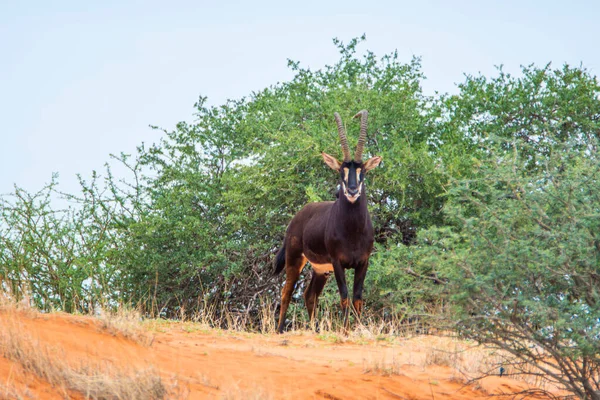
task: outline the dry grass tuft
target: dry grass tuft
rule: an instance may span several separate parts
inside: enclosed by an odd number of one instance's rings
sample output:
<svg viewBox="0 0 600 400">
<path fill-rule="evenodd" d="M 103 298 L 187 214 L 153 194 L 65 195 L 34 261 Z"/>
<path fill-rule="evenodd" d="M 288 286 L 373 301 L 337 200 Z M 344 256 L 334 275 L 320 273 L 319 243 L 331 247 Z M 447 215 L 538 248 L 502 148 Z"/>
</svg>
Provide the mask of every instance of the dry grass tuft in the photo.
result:
<svg viewBox="0 0 600 400">
<path fill-rule="evenodd" d="M 454 374 L 452 379 L 465 383 L 474 383 L 477 389 L 477 380 L 489 376 L 499 376 L 500 366 L 505 370 L 503 375 L 544 390 L 552 387 L 552 383 L 534 366 L 524 364 L 512 355 L 504 351 L 480 345 L 453 337 L 443 337 L 430 337 L 428 343 L 424 348 L 425 357 L 422 363 L 423 368 L 431 365 L 450 367 Z"/>
<path fill-rule="evenodd" d="M 401 375 L 400 370 L 401 365 L 399 361 L 392 355 L 392 359 L 390 363 L 386 361 L 385 356 L 381 355 L 378 357 L 373 357 L 369 359 L 363 359 L 363 373 L 365 374 L 380 375 L 384 376 Z"/>
<path fill-rule="evenodd" d="M 421 365 L 424 367 L 433 366 L 439 366 L 448 367 L 453 370 L 453 375 L 451 379 L 457 382 L 468 383 L 474 378 L 482 375 L 483 369 L 487 368 L 487 360 L 489 362 L 490 352 L 474 344 L 470 344 L 464 340 L 460 340 L 450 335 L 448 336 L 429 337 L 424 346 L 424 358 Z"/>
<path fill-rule="evenodd" d="M 130 373 L 126 371 L 117 369 L 109 364 L 95 364 L 83 361 L 77 366 L 69 365 L 65 360 L 64 354 L 58 349 L 49 347 L 30 337 L 26 336 L 16 323 L 3 326 L 0 332 L 0 355 L 20 365 L 28 372 L 33 373 L 63 391 L 64 396 L 68 397 L 70 391 L 79 392 L 87 398 L 98 399 L 164 399 L 169 393 L 160 376 L 153 369 L 140 370 Z"/>
<path fill-rule="evenodd" d="M 462 360 L 462 355 L 460 351 L 453 349 L 448 350 L 435 348 L 431 347 L 426 350 L 425 357 L 425 366 L 431 366 L 429 365 L 452 367 L 450 368 L 458 369 Z"/>
<path fill-rule="evenodd" d="M 118 311 L 99 310 L 97 317 L 100 323 L 101 328 L 113 335 L 116 336 L 120 335 L 144 346 L 150 346 L 154 340 L 154 335 L 153 335 L 144 329 L 141 323 L 142 319 L 140 312 L 136 310 L 124 307 L 119 307 Z"/>
<path fill-rule="evenodd" d="M 214 383 L 212 379 L 208 375 L 201 373 L 200 373 L 196 375 L 198 379 L 203 386 L 217 390 L 221 389 L 220 388 L 219 384 Z"/>
<path fill-rule="evenodd" d="M 0 399 L 7 400 L 21 400 L 30 399 L 34 398 L 28 391 L 24 392 L 13 387 L 8 385 L 0 384 Z"/>
<path fill-rule="evenodd" d="M 5 287 L 4 288 L 2 280 L 0 277 L 0 312 L 11 313 L 17 312 L 22 313 L 30 317 L 36 317 L 39 313 L 39 311 L 30 305 L 30 298 L 27 296 L 23 297 L 19 302 L 10 290 L 6 291 L 9 286 Z M 28 292 L 24 291 L 25 295 Z"/>
</svg>

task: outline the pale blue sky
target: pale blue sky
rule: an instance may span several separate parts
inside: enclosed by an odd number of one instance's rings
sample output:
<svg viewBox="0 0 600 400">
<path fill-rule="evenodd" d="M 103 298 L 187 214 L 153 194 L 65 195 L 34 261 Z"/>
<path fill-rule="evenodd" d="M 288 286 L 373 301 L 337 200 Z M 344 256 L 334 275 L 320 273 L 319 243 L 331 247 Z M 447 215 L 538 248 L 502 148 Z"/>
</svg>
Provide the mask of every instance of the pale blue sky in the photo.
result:
<svg viewBox="0 0 600 400">
<path fill-rule="evenodd" d="M 600 23 L 600 1 L 363 1 L 303 1 L 288 5 L 281 1 L 18 1 L 2 0 L 0 6 L 0 194 L 10 192 L 14 182 L 29 190 L 37 190 L 57 171 L 60 175 L 61 187 L 68 191 L 78 190 L 74 174 L 89 175 L 93 169 L 102 170 L 109 153 L 132 152 L 139 143 L 157 141 L 159 133 L 147 127 L 150 123 L 170 129 L 180 120 L 192 120 L 193 104 L 200 95 L 208 96 L 210 104 L 219 104 L 228 98 L 237 98 L 291 77 L 286 61 L 289 57 L 315 69 L 337 60 L 337 52 L 331 41 L 334 36 L 346 41 L 366 32 L 368 41 L 358 49 L 371 49 L 379 56 L 397 49 L 402 60 L 409 61 L 412 55 L 422 56 L 426 93 L 453 91 L 465 73 L 493 74 L 495 65 L 504 64 L 507 71 L 518 71 L 521 64 L 583 64 L 596 75 L 600 69 Z"/>
</svg>

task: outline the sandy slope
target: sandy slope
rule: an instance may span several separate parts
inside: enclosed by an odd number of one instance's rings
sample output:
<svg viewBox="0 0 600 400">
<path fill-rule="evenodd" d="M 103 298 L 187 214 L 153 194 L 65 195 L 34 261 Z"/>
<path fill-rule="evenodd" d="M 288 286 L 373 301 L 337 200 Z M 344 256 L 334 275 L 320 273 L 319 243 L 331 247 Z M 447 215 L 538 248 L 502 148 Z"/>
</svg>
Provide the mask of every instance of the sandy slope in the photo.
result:
<svg viewBox="0 0 600 400">
<path fill-rule="evenodd" d="M 487 398 L 490 394 L 513 393 L 525 387 L 523 382 L 491 376 L 476 386 L 465 386 L 457 371 L 447 366 L 428 365 L 427 357 L 435 346 L 449 349 L 448 339 L 432 337 L 420 337 L 397 341 L 393 344 L 384 341 L 367 343 L 332 343 L 328 338 L 320 339 L 314 334 L 257 335 L 200 330 L 198 325 L 186 324 L 159 324 L 152 345 L 146 346 L 103 328 L 94 318 L 61 314 L 44 315 L 31 312 L 0 311 L 0 329 L 16 325 L 23 336 L 39 344 L 50 345 L 54 356 L 61 357 L 74 365 L 78 363 L 98 363 L 129 371 L 152 368 L 160 374 L 174 396 L 193 399 L 199 398 L 280 399 L 468 399 Z M 25 398 L 45 398 L 84 397 L 49 384 L 30 373 L 26 373 L 20 365 L 0 356 L 0 387 L 11 387 Z M 388 376 L 382 369 L 393 370 L 394 374 Z M 365 373 L 366 368 L 379 371 Z"/>
</svg>

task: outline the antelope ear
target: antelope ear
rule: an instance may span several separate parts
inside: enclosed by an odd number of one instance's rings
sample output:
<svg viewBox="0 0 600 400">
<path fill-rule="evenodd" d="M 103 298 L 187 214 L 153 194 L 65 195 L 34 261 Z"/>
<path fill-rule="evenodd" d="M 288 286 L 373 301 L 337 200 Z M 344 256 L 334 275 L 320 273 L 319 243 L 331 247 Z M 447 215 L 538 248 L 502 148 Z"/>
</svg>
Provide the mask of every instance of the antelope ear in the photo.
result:
<svg viewBox="0 0 600 400">
<path fill-rule="evenodd" d="M 366 161 L 363 165 L 365 172 L 370 170 L 378 166 L 382 160 L 383 159 L 379 156 L 374 156 Z"/>
<path fill-rule="evenodd" d="M 334 157 L 324 152 L 322 152 L 322 156 L 324 160 L 325 164 L 326 164 L 332 169 L 338 172 L 340 172 L 339 171 L 341 167 L 341 163 Z"/>
</svg>

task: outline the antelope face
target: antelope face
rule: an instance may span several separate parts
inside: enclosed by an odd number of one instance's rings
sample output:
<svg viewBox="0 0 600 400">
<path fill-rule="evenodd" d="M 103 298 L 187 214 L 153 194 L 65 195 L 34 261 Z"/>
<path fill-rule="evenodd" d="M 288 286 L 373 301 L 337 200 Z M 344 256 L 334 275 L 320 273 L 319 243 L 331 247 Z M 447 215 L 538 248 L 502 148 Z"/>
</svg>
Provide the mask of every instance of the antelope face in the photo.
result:
<svg viewBox="0 0 600 400">
<path fill-rule="evenodd" d="M 351 203 L 355 203 L 359 198 L 362 192 L 365 173 L 379 165 L 381 161 L 381 157 L 375 156 L 364 162 L 348 161 L 341 163 L 334 157 L 326 153 L 321 153 L 326 164 L 331 168 L 337 171 L 340 175 L 340 183 L 342 187 L 344 196 Z"/>
<path fill-rule="evenodd" d="M 353 161 L 351 162 L 344 162 L 341 167 L 340 172 L 341 184 L 344 195 L 350 203 L 354 203 L 359 197 L 362 191 L 362 186 L 364 178 L 363 168 L 363 163 L 358 163 Z"/>
</svg>

